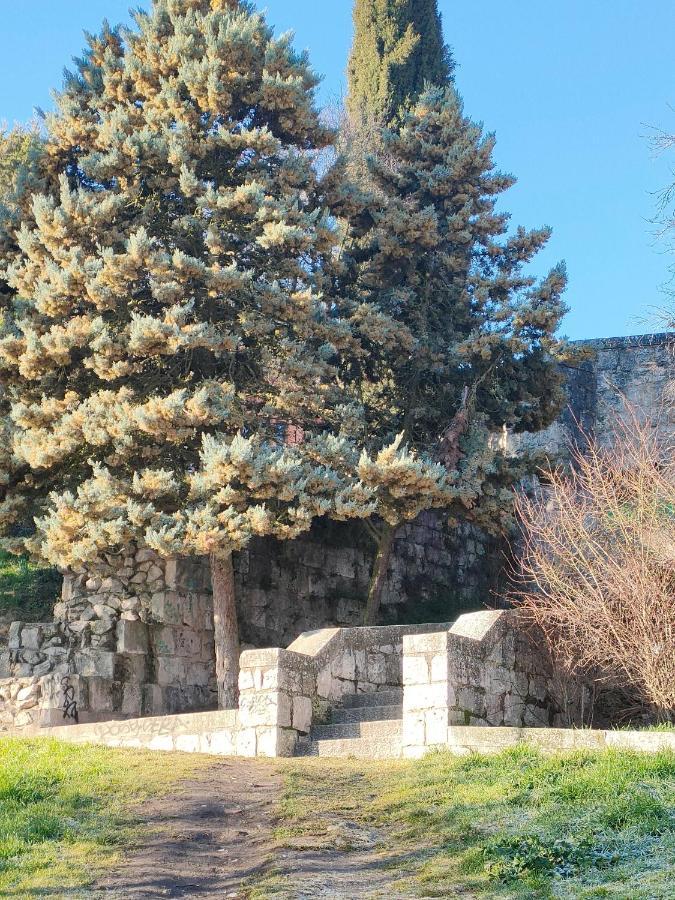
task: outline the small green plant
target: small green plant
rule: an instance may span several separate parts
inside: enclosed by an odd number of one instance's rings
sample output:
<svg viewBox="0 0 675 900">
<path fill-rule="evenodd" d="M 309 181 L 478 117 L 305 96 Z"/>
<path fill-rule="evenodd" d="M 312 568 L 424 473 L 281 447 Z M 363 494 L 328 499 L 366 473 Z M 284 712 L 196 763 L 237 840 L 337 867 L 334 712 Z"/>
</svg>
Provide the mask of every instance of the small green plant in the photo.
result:
<svg viewBox="0 0 675 900">
<path fill-rule="evenodd" d="M 485 870 L 491 878 L 504 882 L 516 881 L 531 876 L 551 876 L 570 877 L 589 867 L 605 868 L 619 861 L 616 851 L 598 846 L 593 838 L 589 836 L 553 839 L 535 834 L 524 835 L 514 835 L 492 841 L 484 848 Z"/>
</svg>

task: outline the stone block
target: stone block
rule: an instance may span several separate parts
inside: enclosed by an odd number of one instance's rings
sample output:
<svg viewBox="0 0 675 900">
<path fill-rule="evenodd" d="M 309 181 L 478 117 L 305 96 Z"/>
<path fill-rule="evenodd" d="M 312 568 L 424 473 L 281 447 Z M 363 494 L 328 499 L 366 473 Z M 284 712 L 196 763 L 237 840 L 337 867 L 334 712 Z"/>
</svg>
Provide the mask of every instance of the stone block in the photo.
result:
<svg viewBox="0 0 675 900">
<path fill-rule="evenodd" d="M 21 638 L 21 634 L 24 623 L 20 622 L 14 622 L 9 625 L 8 642 L 8 648 L 11 650 L 19 649 L 22 645 Z"/>
<path fill-rule="evenodd" d="M 484 717 L 486 704 L 486 697 L 484 692 L 478 688 L 473 687 L 461 686 L 456 689 L 456 703 L 459 708 L 470 712 L 474 715 Z"/>
<path fill-rule="evenodd" d="M 238 681 L 239 691 L 248 691 L 254 689 L 254 674 L 255 670 L 251 668 L 245 668 L 247 669 L 240 668 Z"/>
<path fill-rule="evenodd" d="M 74 666 L 77 673 L 83 676 L 101 676 L 113 679 L 115 675 L 115 666 L 117 658 L 116 653 L 104 651 L 90 650 L 76 653 L 74 657 Z"/>
<path fill-rule="evenodd" d="M 15 666 L 14 675 L 19 678 L 31 677 L 33 673 L 33 669 L 32 665 L 22 663 Z"/>
<path fill-rule="evenodd" d="M 206 687 L 210 682 L 215 673 L 211 669 L 208 665 L 200 662 L 188 662 L 187 675 L 187 684 Z"/>
<path fill-rule="evenodd" d="M 194 657 L 198 658 L 201 654 L 202 646 L 201 633 L 189 628 L 175 629 L 174 636 L 174 651 L 176 655 L 181 656 Z"/>
<path fill-rule="evenodd" d="M 116 629 L 117 649 L 119 653 L 148 653 L 148 630 L 146 625 L 139 621 L 121 620 L 117 622 Z"/>
<path fill-rule="evenodd" d="M 149 548 L 142 548 L 136 552 L 134 560 L 136 564 L 142 564 L 148 562 L 155 562 L 158 558 L 157 552 Z"/>
<path fill-rule="evenodd" d="M 278 743 L 279 729 L 273 727 L 271 728 L 261 728 L 257 729 L 256 738 L 256 755 L 259 757 L 269 757 L 276 758 L 278 755 Z"/>
<path fill-rule="evenodd" d="M 116 711 L 116 705 L 115 701 L 117 696 L 121 700 L 121 687 L 110 679 L 98 677 L 92 677 L 88 679 L 89 710 L 94 714 L 109 713 Z"/>
<path fill-rule="evenodd" d="M 497 694 L 487 693 L 485 700 L 485 716 L 490 725 L 495 726 L 501 726 L 514 724 L 520 724 L 516 721 L 507 721 L 506 710 L 506 698 L 511 695 L 505 694 Z"/>
<path fill-rule="evenodd" d="M 431 678 L 432 682 L 447 682 L 449 675 L 448 658 L 446 653 L 432 656 L 431 663 Z"/>
<path fill-rule="evenodd" d="M 257 737 L 255 727 L 242 727 L 238 731 L 236 735 L 236 752 L 237 756 L 246 757 L 256 757 Z"/>
<path fill-rule="evenodd" d="M 402 663 L 402 679 L 404 685 L 416 685 L 429 683 L 431 679 L 428 660 L 426 656 L 405 654 Z"/>
<path fill-rule="evenodd" d="M 35 666 L 33 670 L 33 674 L 37 677 L 41 677 L 47 675 L 52 671 L 53 667 L 53 662 L 49 660 L 45 660 L 45 661 Z"/>
<path fill-rule="evenodd" d="M 292 729 L 278 729 L 277 733 L 276 748 L 276 756 L 280 758 L 289 758 L 294 756 L 297 744 L 297 740 L 298 736 L 296 731 Z"/>
<path fill-rule="evenodd" d="M 342 654 L 335 671 L 334 672 L 335 675 L 346 680 L 355 680 L 356 676 L 356 661 L 353 652 L 347 648 Z"/>
<path fill-rule="evenodd" d="M 21 710 L 14 719 L 13 727 L 17 729 L 26 728 L 34 724 L 36 720 L 36 711 L 32 710 Z"/>
<path fill-rule="evenodd" d="M 367 677 L 370 682 L 377 685 L 386 684 L 386 665 L 384 655 L 380 653 L 368 653 L 367 658 Z"/>
<path fill-rule="evenodd" d="M 16 694 L 15 698 L 17 702 L 21 702 L 30 698 L 35 698 L 39 696 L 41 691 L 40 683 L 36 682 L 20 687 Z"/>
<path fill-rule="evenodd" d="M 398 685 L 402 684 L 402 655 L 394 652 L 393 654 L 385 656 L 386 670 L 386 683 L 390 685 Z"/>
<path fill-rule="evenodd" d="M 119 595 L 124 593 L 124 585 L 118 578 L 108 577 L 102 580 L 100 586 L 100 590 L 102 593 L 115 594 Z"/>
<path fill-rule="evenodd" d="M 154 582 L 159 580 L 163 580 L 163 569 L 155 563 L 149 569 L 147 573 L 147 579 L 149 583 Z"/>
<path fill-rule="evenodd" d="M 443 709 L 428 710 L 425 714 L 426 742 L 427 746 L 445 746 L 447 742 L 448 718 L 448 711 Z"/>
<path fill-rule="evenodd" d="M 158 656 L 156 659 L 156 678 L 157 682 L 160 686 L 179 685 L 185 684 L 187 680 L 187 662 L 183 659 L 172 657 L 162 657 Z"/>
<path fill-rule="evenodd" d="M 403 704 L 404 710 L 417 710 L 433 708 L 437 707 L 442 708 L 447 708 L 447 692 L 445 684 L 441 683 L 436 684 L 418 685 L 406 685 L 404 689 L 404 695 Z"/>
<path fill-rule="evenodd" d="M 17 699 L 14 703 L 14 708 L 17 710 L 23 710 L 32 709 L 38 706 L 39 700 L 38 696 L 32 696 L 22 700 Z"/>
<path fill-rule="evenodd" d="M 142 716 L 143 710 L 143 690 L 141 685 L 137 683 L 125 683 L 122 688 L 122 705 L 121 710 L 124 715 L 138 717 Z"/>
<path fill-rule="evenodd" d="M 294 696 L 292 700 L 292 727 L 302 733 L 308 733 L 311 727 L 312 719 L 312 703 L 310 697 L 298 696 Z"/>
<path fill-rule="evenodd" d="M 178 561 L 174 558 L 165 561 L 164 570 L 164 577 L 166 586 L 170 590 L 177 590 L 178 586 L 177 581 L 178 565 Z"/>
<path fill-rule="evenodd" d="M 234 728 L 226 730 L 221 730 L 211 733 L 210 738 L 210 745 L 209 749 L 212 754 L 226 756 L 234 756 L 236 753 L 236 736 Z"/>
<path fill-rule="evenodd" d="M 151 598 L 150 608 L 154 621 L 165 624 L 174 625 L 183 625 L 183 611 L 180 597 L 176 592 L 168 591 L 161 591 L 153 594 Z"/>
<path fill-rule="evenodd" d="M 273 691 L 269 692 L 252 692 L 241 696 L 239 708 L 242 727 L 278 726 L 283 727 L 290 727 L 292 718 L 291 713 L 291 697 L 285 693 Z"/>
<path fill-rule="evenodd" d="M 325 699 L 329 699 L 331 691 L 332 679 L 330 668 L 325 668 L 320 671 L 317 677 L 316 686 L 318 696 Z"/>
<path fill-rule="evenodd" d="M 121 654 L 117 655 L 115 670 L 115 680 L 127 683 L 128 682 L 143 683 L 148 680 L 149 659 L 147 655 L 136 653 L 134 654 Z"/>
<path fill-rule="evenodd" d="M 21 632 L 21 646 L 30 650 L 39 650 L 42 643 L 42 628 L 39 626 L 32 626 L 24 625 L 24 626 Z"/>
<path fill-rule="evenodd" d="M 165 710 L 165 694 L 163 688 L 156 684 L 146 684 L 141 687 L 142 695 L 142 714 L 146 716 L 162 714 Z"/>
<path fill-rule="evenodd" d="M 412 711 L 404 713 L 402 724 L 402 742 L 404 747 L 409 747 L 413 746 L 424 747 L 426 739 L 425 717 L 424 712 L 416 711 Z"/>
</svg>

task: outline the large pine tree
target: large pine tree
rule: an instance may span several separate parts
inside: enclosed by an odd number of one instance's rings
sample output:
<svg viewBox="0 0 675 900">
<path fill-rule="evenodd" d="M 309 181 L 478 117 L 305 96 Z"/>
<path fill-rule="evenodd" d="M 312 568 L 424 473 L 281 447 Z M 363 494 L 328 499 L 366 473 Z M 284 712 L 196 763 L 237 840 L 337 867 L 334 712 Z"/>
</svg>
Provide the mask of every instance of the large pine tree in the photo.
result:
<svg viewBox="0 0 675 900">
<path fill-rule="evenodd" d="M 400 122 L 402 116 L 419 97 L 427 85 L 444 85 L 450 80 L 454 66 L 449 50 L 444 42 L 441 19 L 436 0 L 356 0 L 354 11 L 355 36 L 348 67 L 349 81 L 348 110 L 353 120 L 389 125 Z"/>
<path fill-rule="evenodd" d="M 102 553 L 140 541 L 166 554 L 211 554 L 220 699 L 225 707 L 235 702 L 238 650 L 231 554 L 254 534 L 298 535 L 319 515 L 364 515 L 373 509 L 366 492 L 348 474 L 354 453 L 338 435 L 345 416 L 337 360 L 360 353 L 359 329 L 377 336 L 383 317 L 365 305 L 348 307 L 322 298 L 322 271 L 338 240 L 312 157 L 331 140 L 313 105 L 317 78 L 286 37 L 277 38 L 249 3 L 235 0 L 154 0 L 148 13 L 138 12 L 134 30 L 105 29 L 93 38 L 58 99 L 57 113 L 49 119 L 45 179 L 2 247 L 1 274 L 11 293 L 4 310 L 0 373 L 11 411 L 12 465 L 7 464 L 0 518 L 6 534 L 31 521 L 36 531 L 27 544 L 34 553 L 62 566 L 94 565 Z M 290 422 L 304 431 L 306 442 L 294 449 L 283 446 L 283 430 Z"/>
</svg>

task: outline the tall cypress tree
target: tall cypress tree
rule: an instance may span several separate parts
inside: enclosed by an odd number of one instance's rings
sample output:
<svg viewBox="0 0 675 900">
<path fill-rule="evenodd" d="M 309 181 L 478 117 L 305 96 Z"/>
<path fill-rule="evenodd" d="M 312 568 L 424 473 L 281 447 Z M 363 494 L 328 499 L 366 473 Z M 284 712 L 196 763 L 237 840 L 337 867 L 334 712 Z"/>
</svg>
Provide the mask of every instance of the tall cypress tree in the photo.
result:
<svg viewBox="0 0 675 900">
<path fill-rule="evenodd" d="M 348 106 L 350 115 L 357 120 L 373 120 L 381 124 L 390 125 L 398 123 L 404 113 L 418 98 L 428 84 L 443 85 L 450 80 L 454 66 L 449 50 L 444 42 L 441 19 L 436 0 L 356 0 L 354 11 L 355 38 L 348 66 L 349 82 Z"/>
</svg>

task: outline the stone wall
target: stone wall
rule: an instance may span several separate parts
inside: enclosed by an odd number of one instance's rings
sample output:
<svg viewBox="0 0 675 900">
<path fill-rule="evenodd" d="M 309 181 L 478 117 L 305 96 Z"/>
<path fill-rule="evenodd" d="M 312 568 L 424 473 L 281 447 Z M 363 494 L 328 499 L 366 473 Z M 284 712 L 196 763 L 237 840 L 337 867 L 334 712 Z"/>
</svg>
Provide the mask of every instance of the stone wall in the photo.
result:
<svg viewBox="0 0 675 900">
<path fill-rule="evenodd" d="M 6 647 L 0 646 L 0 691 L 6 708 L 14 703 L 10 694 L 27 686 L 20 680 L 72 676 L 76 707 L 84 719 L 150 715 L 215 708 L 216 700 L 209 569 L 205 560 L 163 561 L 146 549 L 123 556 L 108 556 L 95 571 L 68 575 L 52 623 L 12 623 Z M 235 559 L 242 642 L 255 647 L 286 646 L 302 633 L 330 626 L 355 626 L 361 623 L 374 548 L 359 523 L 318 523 L 306 537 L 293 542 L 255 541 Z M 499 592 L 503 549 L 472 527 L 448 532 L 441 516 L 428 513 L 404 528 L 396 542 L 383 597 L 382 623 L 451 621 L 463 611 L 483 609 Z M 585 342 L 593 357 L 568 371 L 569 406 L 556 424 L 540 435 L 510 439 L 513 450 L 533 444 L 558 455 L 584 432 L 595 432 L 602 439 L 608 438 L 622 406 L 622 395 L 652 416 L 659 427 L 674 431 L 673 408 L 661 402 L 675 377 L 675 358 L 670 336 L 655 336 Z M 39 699 L 37 718 L 59 715 Z"/>
<path fill-rule="evenodd" d="M 60 682 L 68 676 L 69 714 L 85 721 L 213 709 L 217 703 L 209 570 L 197 561 L 161 560 L 152 551 L 142 550 L 123 558 L 109 556 L 93 572 L 68 574 L 64 579 L 62 599 L 56 606 L 53 623 L 13 623 L 10 627 L 7 648 L 0 652 L 0 695 L 5 707 L 4 717 L 0 712 L 0 729 L 11 726 L 13 717 L 24 709 L 13 708 L 17 685 L 21 691 L 27 678 L 31 683 L 36 701 L 29 725 L 49 724 L 63 714 L 65 698 Z M 56 693 L 62 697 L 58 704 L 53 700 Z"/>
<path fill-rule="evenodd" d="M 666 434 L 675 436 L 675 334 L 656 334 L 632 337 L 599 339 L 579 342 L 578 346 L 586 349 L 591 356 L 576 367 L 566 367 L 568 403 L 557 422 L 548 429 L 536 435 L 526 435 L 511 439 L 511 446 L 516 453 L 520 448 L 542 448 L 554 455 L 566 455 L 571 445 L 584 445 L 584 435 L 594 434 L 601 443 L 610 443 L 619 419 L 625 417 L 626 401 Z"/>
<path fill-rule="evenodd" d="M 304 631 L 330 626 L 348 627 L 362 624 L 374 551 L 369 537 L 359 522 L 337 523 L 317 522 L 308 535 L 294 541 L 280 542 L 270 539 L 256 539 L 240 554 L 235 562 L 242 641 L 256 646 L 286 645 Z M 404 528 L 396 541 L 382 600 L 381 621 L 384 625 L 451 620 L 464 611 L 481 608 L 497 584 L 501 555 L 493 540 L 468 526 L 453 532 L 445 528 L 442 516 L 429 512 Z"/>
<path fill-rule="evenodd" d="M 128 748 L 175 752 L 198 753 L 229 757 L 238 755 L 236 750 L 238 730 L 237 712 L 233 710 L 140 719 L 125 721 L 75 725 L 66 729 L 50 727 L 43 730 L 40 735 L 75 744 L 93 744 L 116 748 Z M 510 748 L 527 745 L 547 753 L 614 750 L 644 753 L 675 752 L 675 733 L 647 731 L 505 727 L 479 728 L 468 726 L 450 726 L 447 730 L 447 739 L 444 749 L 457 755 L 501 753 Z M 399 749 L 392 746 L 391 758 L 401 757 Z"/>
<path fill-rule="evenodd" d="M 370 738 L 383 728 L 380 750 L 383 757 L 417 757 L 431 749 L 446 748 L 457 753 L 498 751 L 525 741 L 547 750 L 613 747 L 649 751 L 675 746 L 675 736 L 664 733 L 606 732 L 535 727 L 547 721 L 555 725 L 557 712 L 548 695 L 548 671 L 534 644 L 527 644 L 513 612 L 485 612 L 463 616 L 452 627 L 436 625 L 353 629 L 329 629 L 301 636 L 290 649 L 247 650 L 241 655 L 240 702 L 237 710 L 78 724 L 42 728 L 41 733 L 74 743 L 91 742 L 117 747 L 131 747 L 233 756 L 291 756 L 302 737 L 323 720 L 325 703 L 334 705 L 353 693 L 390 696 L 393 687 L 404 687 L 400 739 L 392 738 L 392 721 L 367 722 Z M 17 733 L 35 732 L 35 719 L 28 721 L 33 711 L 42 707 L 57 712 L 58 682 L 54 675 L 18 683 L 11 688 L 11 702 Z M 346 753 L 354 751 L 354 741 L 336 741 Z M 0 716 L 5 712 L 1 702 L 6 695 L 0 687 Z"/>
</svg>

